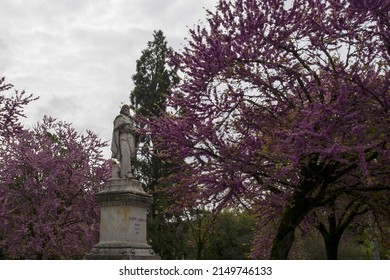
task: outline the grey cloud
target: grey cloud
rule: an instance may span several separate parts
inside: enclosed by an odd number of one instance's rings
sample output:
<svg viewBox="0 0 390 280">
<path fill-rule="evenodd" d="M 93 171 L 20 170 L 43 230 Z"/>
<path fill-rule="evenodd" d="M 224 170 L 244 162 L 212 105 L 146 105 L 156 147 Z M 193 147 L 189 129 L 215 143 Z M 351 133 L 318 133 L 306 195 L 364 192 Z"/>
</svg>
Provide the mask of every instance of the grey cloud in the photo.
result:
<svg viewBox="0 0 390 280">
<path fill-rule="evenodd" d="M 0 12 L 0 76 L 7 76 L 7 81 L 14 84 L 16 88 L 42 97 L 28 106 L 26 113 L 29 119 L 25 122 L 31 124 L 42 119 L 43 115 L 50 115 L 64 121 L 71 122 L 79 130 L 89 129 L 95 131 L 105 140 L 109 140 L 111 136 L 112 120 L 117 115 L 121 102 L 128 102 L 132 84 L 131 77 L 135 72 L 135 64 L 147 42 L 152 40 L 153 30 L 162 29 L 170 45 L 177 50 L 188 32 L 186 26 L 193 27 L 204 14 L 202 6 L 212 7 L 217 0 L 108 0 L 38 0 L 30 1 L 2 0 Z"/>
</svg>

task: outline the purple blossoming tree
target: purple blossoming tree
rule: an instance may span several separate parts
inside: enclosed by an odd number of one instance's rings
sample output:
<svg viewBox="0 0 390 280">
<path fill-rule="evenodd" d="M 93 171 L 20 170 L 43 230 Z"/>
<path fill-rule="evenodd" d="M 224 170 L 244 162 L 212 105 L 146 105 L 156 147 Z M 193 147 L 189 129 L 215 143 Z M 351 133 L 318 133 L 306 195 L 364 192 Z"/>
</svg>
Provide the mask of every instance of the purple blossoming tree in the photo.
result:
<svg viewBox="0 0 390 280">
<path fill-rule="evenodd" d="M 182 205 L 211 204 L 218 207 L 239 203 L 256 211 L 263 220 L 275 224 L 273 236 L 263 236 L 260 229 L 254 257 L 260 252 L 264 244 L 269 243 L 268 253 L 271 259 L 286 259 L 294 240 L 295 229 L 316 212 L 333 207 L 342 200 L 344 206 L 356 199 L 363 201 L 368 209 L 376 209 L 381 213 L 388 213 L 388 204 L 379 202 L 389 197 L 390 148 L 390 90 L 390 27 L 390 0 L 296 0 L 292 1 L 274 0 L 242 0 L 230 1 L 220 0 L 215 12 L 208 12 L 207 24 L 191 30 L 188 45 L 182 52 L 174 55 L 171 62 L 180 69 L 183 80 L 167 103 L 175 112 L 149 122 L 149 126 L 157 136 L 162 158 L 174 161 L 185 159 L 187 164 L 180 167 L 170 179 L 175 182 L 170 191 Z"/>
<path fill-rule="evenodd" d="M 94 200 L 94 194 L 101 189 L 102 185 L 108 177 L 109 167 L 107 161 L 102 158 L 101 148 L 107 145 L 94 134 L 88 130 L 86 134 L 77 133 L 69 124 L 46 117 L 39 123 L 29 130 L 23 128 L 17 117 L 23 115 L 22 106 L 30 102 L 32 98 L 17 93 L 11 97 L 2 97 L 1 101 L 0 172 L 0 250 L 6 253 L 8 258 L 39 259 L 61 259 L 82 258 L 98 240 L 98 225 L 99 213 Z M 9 86 L 1 88 L 5 91 Z"/>
<path fill-rule="evenodd" d="M 5 76 L 0 79 L 0 141 L 2 137 L 9 137 L 15 132 L 21 130 L 21 125 L 19 122 L 19 118 L 23 116 L 23 107 L 32 101 L 36 99 L 31 96 L 33 95 L 26 95 L 25 91 L 20 92 L 16 91 L 11 95 L 6 95 L 11 88 L 14 86 L 5 82 Z"/>
</svg>

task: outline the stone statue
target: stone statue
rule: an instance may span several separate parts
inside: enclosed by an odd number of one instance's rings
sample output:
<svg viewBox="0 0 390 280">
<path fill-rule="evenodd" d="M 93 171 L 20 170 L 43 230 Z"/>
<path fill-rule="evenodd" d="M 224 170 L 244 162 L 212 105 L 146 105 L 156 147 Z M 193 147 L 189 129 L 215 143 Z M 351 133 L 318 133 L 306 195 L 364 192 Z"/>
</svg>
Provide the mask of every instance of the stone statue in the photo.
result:
<svg viewBox="0 0 390 280">
<path fill-rule="evenodd" d="M 113 159 L 119 160 L 120 168 L 116 164 L 113 168 L 113 177 L 107 181 L 103 189 L 95 195 L 96 200 L 100 207 L 99 242 L 93 248 L 90 253 L 86 254 L 84 258 L 90 260 L 157 260 L 161 258 L 156 255 L 152 248 L 147 242 L 147 217 L 148 207 L 152 204 L 153 198 L 143 190 L 142 183 L 133 177 L 132 166 L 136 157 L 136 151 L 138 143 L 138 139 L 144 141 L 143 137 L 139 133 L 134 120 L 130 113 L 130 107 L 127 105 L 123 105 L 118 116 L 114 120 L 113 134 L 111 147 Z"/>
<path fill-rule="evenodd" d="M 136 157 L 136 150 L 138 143 L 138 134 L 133 119 L 130 115 L 130 105 L 123 105 L 120 111 L 120 115 L 115 118 L 114 123 L 113 133 L 111 147 L 112 154 L 112 158 L 119 160 L 120 173 L 118 172 L 118 168 L 116 167 L 113 168 L 113 177 L 128 178 L 133 178 L 132 167 L 132 163 Z"/>
</svg>

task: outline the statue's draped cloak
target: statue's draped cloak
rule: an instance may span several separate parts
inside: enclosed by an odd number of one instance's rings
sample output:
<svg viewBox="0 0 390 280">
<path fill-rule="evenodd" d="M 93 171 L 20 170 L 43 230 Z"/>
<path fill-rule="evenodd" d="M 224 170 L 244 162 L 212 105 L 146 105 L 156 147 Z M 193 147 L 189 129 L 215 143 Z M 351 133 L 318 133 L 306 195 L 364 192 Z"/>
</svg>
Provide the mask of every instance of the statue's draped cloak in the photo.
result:
<svg viewBox="0 0 390 280">
<path fill-rule="evenodd" d="M 120 139 L 120 128 L 124 126 L 125 125 L 129 125 L 133 126 L 134 125 L 132 119 L 126 116 L 121 114 L 116 117 L 114 121 L 114 125 L 112 139 L 111 146 L 112 158 L 114 158 L 118 160 L 121 160 Z M 135 136 L 135 147 L 137 147 L 139 142 L 138 135 L 133 135 Z M 135 134 L 135 130 L 134 133 Z"/>
<path fill-rule="evenodd" d="M 120 128 L 130 121 L 129 120 L 125 120 L 130 118 L 127 118 L 123 115 L 119 115 L 115 118 L 114 123 L 114 125 L 112 138 L 111 149 L 112 154 L 112 158 L 119 160 L 121 159 L 119 136 L 120 136 Z"/>
</svg>

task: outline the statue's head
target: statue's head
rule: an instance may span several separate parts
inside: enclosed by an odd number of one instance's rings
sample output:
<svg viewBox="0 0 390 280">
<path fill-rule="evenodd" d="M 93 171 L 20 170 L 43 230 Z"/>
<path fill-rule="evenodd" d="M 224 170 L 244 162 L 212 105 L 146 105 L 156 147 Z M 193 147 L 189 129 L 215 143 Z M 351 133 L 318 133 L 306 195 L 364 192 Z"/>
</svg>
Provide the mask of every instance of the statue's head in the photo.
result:
<svg viewBox="0 0 390 280">
<path fill-rule="evenodd" d="M 126 104 L 122 106 L 120 112 L 122 114 L 129 116 L 130 114 L 130 106 Z"/>
</svg>

